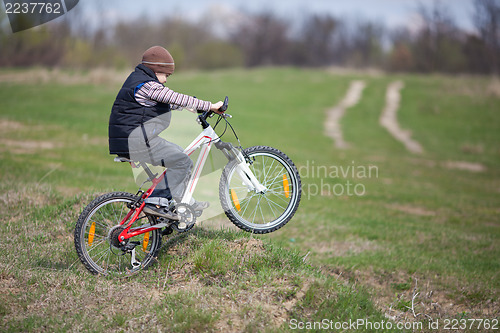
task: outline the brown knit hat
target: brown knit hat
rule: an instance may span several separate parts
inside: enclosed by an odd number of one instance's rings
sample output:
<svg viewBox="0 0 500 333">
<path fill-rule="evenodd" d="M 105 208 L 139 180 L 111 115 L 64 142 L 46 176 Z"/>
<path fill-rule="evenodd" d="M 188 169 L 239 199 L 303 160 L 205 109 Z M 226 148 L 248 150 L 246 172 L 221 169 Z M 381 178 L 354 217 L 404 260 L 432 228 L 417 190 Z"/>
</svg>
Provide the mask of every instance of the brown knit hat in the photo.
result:
<svg viewBox="0 0 500 333">
<path fill-rule="evenodd" d="M 144 52 L 142 59 L 142 63 L 146 66 L 151 69 L 156 73 L 164 73 L 170 75 L 174 72 L 175 68 L 174 60 L 170 53 L 164 48 L 160 46 L 153 46 Z"/>
</svg>

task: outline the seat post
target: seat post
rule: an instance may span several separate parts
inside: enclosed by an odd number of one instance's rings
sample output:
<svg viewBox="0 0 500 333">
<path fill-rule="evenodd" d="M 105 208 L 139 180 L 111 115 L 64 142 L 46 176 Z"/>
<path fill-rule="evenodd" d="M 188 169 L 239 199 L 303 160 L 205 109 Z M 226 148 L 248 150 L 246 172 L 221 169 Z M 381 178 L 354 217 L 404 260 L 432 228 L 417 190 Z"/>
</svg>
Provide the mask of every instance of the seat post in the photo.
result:
<svg viewBox="0 0 500 333">
<path fill-rule="evenodd" d="M 152 172 L 147 165 L 147 164 L 141 161 L 140 160 L 139 164 L 144 170 L 148 176 L 151 181 L 156 178 L 157 174 L 153 174 Z"/>
</svg>

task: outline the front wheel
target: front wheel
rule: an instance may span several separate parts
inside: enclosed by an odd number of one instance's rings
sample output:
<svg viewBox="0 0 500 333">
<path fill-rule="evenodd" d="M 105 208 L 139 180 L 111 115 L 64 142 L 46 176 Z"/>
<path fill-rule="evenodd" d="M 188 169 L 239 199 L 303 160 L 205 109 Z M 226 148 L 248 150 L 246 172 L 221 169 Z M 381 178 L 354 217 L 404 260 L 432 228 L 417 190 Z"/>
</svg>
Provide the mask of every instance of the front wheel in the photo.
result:
<svg viewBox="0 0 500 333">
<path fill-rule="evenodd" d="M 272 232 L 284 226 L 294 215 L 299 205 L 301 197 L 301 180 L 298 172 L 292 161 L 282 152 L 272 147 L 260 146 L 255 146 L 243 150 L 253 163 L 248 167 L 260 183 L 266 187 L 266 191 L 259 193 L 245 185 L 237 170 L 238 164 L 235 160 L 227 164 L 222 175 L 219 187 L 219 195 L 222 207 L 230 220 L 238 227 L 246 231 L 261 234 Z"/>
<path fill-rule="evenodd" d="M 75 247 L 80 260 L 89 271 L 95 274 L 131 274 L 147 267 L 153 262 L 160 248 L 161 238 L 160 231 L 156 229 L 150 232 L 133 237 L 126 241 L 129 248 L 125 248 L 118 242 L 118 236 L 123 229 L 120 223 L 130 210 L 129 205 L 136 201 L 137 197 L 130 193 L 122 192 L 113 192 L 99 196 L 88 205 L 82 212 L 77 222 L 74 237 Z M 142 213 L 137 220 L 152 224 L 155 222 Z"/>
</svg>

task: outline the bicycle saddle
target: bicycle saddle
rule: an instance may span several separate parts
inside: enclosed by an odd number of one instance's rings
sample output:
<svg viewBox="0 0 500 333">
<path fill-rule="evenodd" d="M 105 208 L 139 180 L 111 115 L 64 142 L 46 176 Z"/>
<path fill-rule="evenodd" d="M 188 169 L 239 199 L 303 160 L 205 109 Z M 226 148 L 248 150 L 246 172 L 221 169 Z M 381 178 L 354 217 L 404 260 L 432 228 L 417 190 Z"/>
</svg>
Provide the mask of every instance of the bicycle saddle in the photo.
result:
<svg viewBox="0 0 500 333">
<path fill-rule="evenodd" d="M 124 157 L 116 156 L 114 159 L 115 162 L 133 162 L 133 161 L 129 159 Z"/>
</svg>

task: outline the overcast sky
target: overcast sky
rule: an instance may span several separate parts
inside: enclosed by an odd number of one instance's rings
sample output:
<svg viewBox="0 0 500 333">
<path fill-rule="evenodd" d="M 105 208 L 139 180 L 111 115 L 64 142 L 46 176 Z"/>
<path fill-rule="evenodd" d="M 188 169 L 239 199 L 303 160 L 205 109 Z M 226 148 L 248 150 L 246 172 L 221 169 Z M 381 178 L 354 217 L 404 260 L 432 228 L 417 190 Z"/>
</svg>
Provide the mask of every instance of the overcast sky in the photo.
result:
<svg viewBox="0 0 500 333">
<path fill-rule="evenodd" d="M 360 18 L 380 21 L 389 27 L 418 24 L 418 16 L 416 12 L 418 5 L 432 6 L 435 0 L 150 0 L 146 1 L 128 0 L 81 0 L 79 4 L 85 15 L 89 15 L 98 8 L 102 20 L 103 16 L 109 22 L 142 16 L 150 17 L 163 16 L 174 13 L 188 19 L 198 20 L 205 16 L 208 12 L 212 13 L 216 12 L 221 13 L 220 20 L 224 19 L 236 11 L 245 11 L 256 12 L 271 11 L 282 17 L 287 17 L 291 20 L 299 20 L 302 15 L 314 13 L 329 13 L 339 17 L 355 19 Z M 473 0 L 440 0 L 440 3 L 448 8 L 459 26 L 467 30 L 473 30 L 471 15 L 473 11 Z"/>
</svg>

